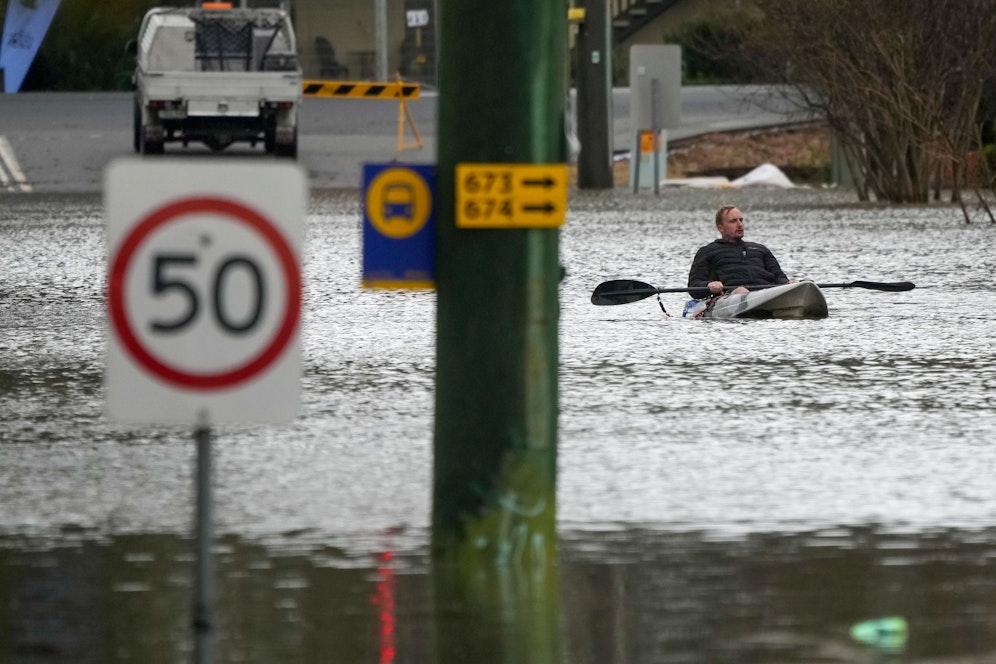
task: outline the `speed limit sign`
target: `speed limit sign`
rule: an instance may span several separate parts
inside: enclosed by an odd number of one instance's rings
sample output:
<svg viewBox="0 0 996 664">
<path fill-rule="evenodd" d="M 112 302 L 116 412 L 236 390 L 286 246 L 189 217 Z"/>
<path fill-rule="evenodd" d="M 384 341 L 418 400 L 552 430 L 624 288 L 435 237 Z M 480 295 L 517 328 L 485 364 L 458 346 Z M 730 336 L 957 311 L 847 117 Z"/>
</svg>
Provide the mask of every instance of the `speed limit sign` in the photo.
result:
<svg viewBox="0 0 996 664">
<path fill-rule="evenodd" d="M 300 383 L 300 329 L 302 284 L 299 256 L 307 196 L 305 175 L 295 164 L 196 160 L 147 161 L 129 158 L 112 163 L 105 174 L 105 210 L 108 235 L 107 301 L 109 337 L 106 383 L 110 416 L 127 422 L 193 424 L 278 422 L 292 419 L 298 410 Z"/>
</svg>

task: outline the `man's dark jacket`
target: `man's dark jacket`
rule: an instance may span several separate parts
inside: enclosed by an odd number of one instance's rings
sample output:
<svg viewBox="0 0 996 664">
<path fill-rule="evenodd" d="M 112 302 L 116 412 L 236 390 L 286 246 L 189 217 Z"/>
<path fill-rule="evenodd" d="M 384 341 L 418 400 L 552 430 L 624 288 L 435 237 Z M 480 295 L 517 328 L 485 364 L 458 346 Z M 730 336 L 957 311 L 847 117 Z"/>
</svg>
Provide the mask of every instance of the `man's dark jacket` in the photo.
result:
<svg viewBox="0 0 996 664">
<path fill-rule="evenodd" d="M 766 284 L 785 284 L 789 281 L 771 251 L 761 244 L 742 240 L 732 243 L 718 239 L 698 250 L 693 260 L 688 279 L 688 287 L 703 287 L 712 281 L 720 281 L 726 286 Z"/>
</svg>

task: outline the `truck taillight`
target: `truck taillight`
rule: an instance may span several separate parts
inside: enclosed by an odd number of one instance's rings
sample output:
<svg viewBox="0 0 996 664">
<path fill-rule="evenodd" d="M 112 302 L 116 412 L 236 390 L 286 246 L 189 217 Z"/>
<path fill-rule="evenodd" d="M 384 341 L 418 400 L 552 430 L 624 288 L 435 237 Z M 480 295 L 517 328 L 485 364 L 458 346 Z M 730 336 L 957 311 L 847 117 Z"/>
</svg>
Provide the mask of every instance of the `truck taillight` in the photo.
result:
<svg viewBox="0 0 996 664">
<path fill-rule="evenodd" d="M 153 110 L 163 110 L 166 106 L 166 102 L 163 100 L 150 100 L 148 103 L 148 107 Z"/>
<path fill-rule="evenodd" d="M 293 108 L 294 104 L 291 102 L 284 101 L 282 102 L 277 102 L 276 106 L 280 110 L 289 110 Z"/>
</svg>

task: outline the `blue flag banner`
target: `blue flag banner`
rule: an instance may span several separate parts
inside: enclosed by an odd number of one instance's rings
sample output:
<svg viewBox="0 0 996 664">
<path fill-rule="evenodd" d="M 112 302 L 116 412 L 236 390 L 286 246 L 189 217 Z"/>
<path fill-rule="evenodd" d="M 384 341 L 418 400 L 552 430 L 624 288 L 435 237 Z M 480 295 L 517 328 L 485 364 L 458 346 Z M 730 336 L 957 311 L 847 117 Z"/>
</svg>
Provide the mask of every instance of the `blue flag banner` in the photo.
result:
<svg viewBox="0 0 996 664">
<path fill-rule="evenodd" d="M 18 92 L 58 7 L 60 0 L 9 0 L 0 43 L 0 67 L 3 71 L 4 92 L 10 93 Z"/>
</svg>

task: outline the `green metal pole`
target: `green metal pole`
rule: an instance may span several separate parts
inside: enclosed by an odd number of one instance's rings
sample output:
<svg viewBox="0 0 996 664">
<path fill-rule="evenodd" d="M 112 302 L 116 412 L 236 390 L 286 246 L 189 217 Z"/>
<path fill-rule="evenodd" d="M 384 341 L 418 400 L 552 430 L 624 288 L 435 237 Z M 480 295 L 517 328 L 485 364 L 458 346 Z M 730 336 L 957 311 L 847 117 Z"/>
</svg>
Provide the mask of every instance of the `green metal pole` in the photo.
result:
<svg viewBox="0 0 996 664">
<path fill-rule="evenodd" d="M 438 113 L 437 360 L 432 537 L 434 556 L 454 562 L 481 561 L 499 565 L 545 565 L 554 559 L 556 548 L 555 482 L 557 425 L 559 229 L 459 229 L 455 223 L 455 166 L 460 163 L 564 163 L 565 50 L 567 7 L 563 0 L 440 0 L 440 90 Z"/>
<path fill-rule="evenodd" d="M 459 622 L 468 620 L 479 629 L 440 624 L 437 661 L 466 661 L 468 642 L 476 643 L 475 662 L 559 662 L 556 636 L 558 591 L 556 576 L 556 476 L 558 335 L 559 229 L 457 229 L 455 167 L 461 163 L 563 164 L 566 155 L 564 137 L 566 5 L 562 0 L 439 0 L 440 90 L 438 109 L 437 360 L 432 527 L 432 546 L 439 604 L 461 606 Z M 481 634 L 482 624 L 498 627 Z"/>
</svg>

